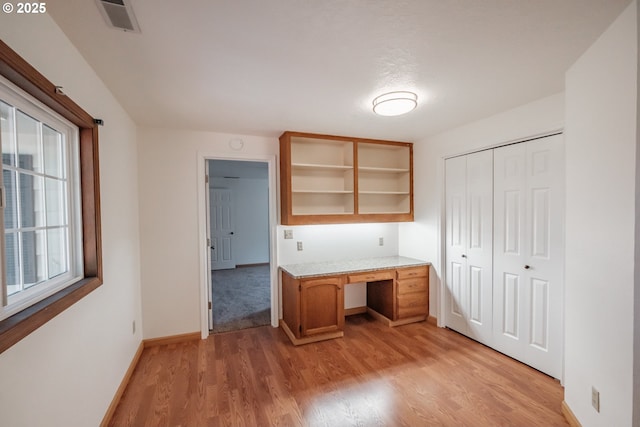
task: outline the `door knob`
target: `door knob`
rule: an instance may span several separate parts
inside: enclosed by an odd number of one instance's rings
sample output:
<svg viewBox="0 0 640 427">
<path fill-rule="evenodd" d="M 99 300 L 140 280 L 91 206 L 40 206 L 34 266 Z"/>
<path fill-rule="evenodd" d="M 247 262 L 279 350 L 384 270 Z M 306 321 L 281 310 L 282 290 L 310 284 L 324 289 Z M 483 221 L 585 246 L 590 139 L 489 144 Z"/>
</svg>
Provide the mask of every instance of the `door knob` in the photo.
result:
<svg viewBox="0 0 640 427">
<path fill-rule="evenodd" d="M 231 232 L 228 234 L 233 235 L 234 235 L 234 232 Z"/>
<path fill-rule="evenodd" d="M 525 265 L 524 267 L 525 269 L 529 269 L 532 268 L 528 265 Z"/>
<path fill-rule="evenodd" d="M 460 255 L 463 257 L 461 258 L 466 258 L 468 257 L 464 254 Z"/>
</svg>

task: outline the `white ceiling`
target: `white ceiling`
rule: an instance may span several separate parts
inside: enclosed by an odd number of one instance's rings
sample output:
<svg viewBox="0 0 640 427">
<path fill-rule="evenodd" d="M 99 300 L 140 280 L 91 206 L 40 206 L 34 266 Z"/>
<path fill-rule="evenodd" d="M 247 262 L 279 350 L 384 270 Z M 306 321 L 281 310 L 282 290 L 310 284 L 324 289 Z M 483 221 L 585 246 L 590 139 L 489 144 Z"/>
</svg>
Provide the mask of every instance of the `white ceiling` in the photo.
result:
<svg viewBox="0 0 640 427">
<path fill-rule="evenodd" d="M 413 141 L 564 90 L 564 72 L 623 10 L 630 0 L 237 0 L 188 0 L 178 1 L 130 0 L 143 33 L 127 33 L 107 27 L 93 0 L 58 0 L 46 3 L 49 12 L 138 125 L 253 135 L 276 136 L 287 130 Z M 403 117 L 380 117 L 373 114 L 371 102 L 375 96 L 390 90 L 413 90 L 419 95 L 419 108 Z"/>
</svg>

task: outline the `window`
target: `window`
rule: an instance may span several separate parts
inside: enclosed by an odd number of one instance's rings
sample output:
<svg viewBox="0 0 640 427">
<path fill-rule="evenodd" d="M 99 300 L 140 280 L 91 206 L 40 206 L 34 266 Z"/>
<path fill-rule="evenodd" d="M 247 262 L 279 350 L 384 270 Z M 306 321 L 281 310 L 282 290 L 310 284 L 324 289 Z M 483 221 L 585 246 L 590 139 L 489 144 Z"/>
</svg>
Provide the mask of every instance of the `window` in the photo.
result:
<svg viewBox="0 0 640 427">
<path fill-rule="evenodd" d="M 4 43 L 0 39 L 0 74 L 4 82 L 0 86 L 0 134 L 2 149 L 3 216 L 0 220 L 3 257 L 0 272 L 2 279 L 0 298 L 0 354 L 102 284 L 99 181 L 98 132 L 93 118 Z"/>
<path fill-rule="evenodd" d="M 79 213 L 80 200 L 78 172 L 78 128 L 44 107 L 4 79 L 0 78 L 0 140 L 2 151 L 2 174 L 0 178 L 0 187 L 3 191 L 3 207 L 0 211 L 0 224 L 4 224 L 3 243 L 0 248 L 3 261 L 0 276 L 3 288 L 1 294 L 0 319 L 5 318 L 82 278 L 81 254 L 81 217 Z"/>
</svg>

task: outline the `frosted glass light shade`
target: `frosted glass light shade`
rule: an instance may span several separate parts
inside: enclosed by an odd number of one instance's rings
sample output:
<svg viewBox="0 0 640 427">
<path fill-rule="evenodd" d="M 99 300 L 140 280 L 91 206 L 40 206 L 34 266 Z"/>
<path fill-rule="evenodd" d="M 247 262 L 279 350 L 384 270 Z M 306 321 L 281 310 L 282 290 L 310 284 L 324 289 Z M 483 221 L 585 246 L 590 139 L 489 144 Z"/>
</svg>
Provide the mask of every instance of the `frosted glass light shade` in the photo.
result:
<svg viewBox="0 0 640 427">
<path fill-rule="evenodd" d="M 406 91 L 398 91 L 386 93 L 377 97 L 373 101 L 373 110 L 376 114 L 384 116 L 395 116 L 405 114 L 416 108 L 417 104 L 417 96 L 415 93 Z"/>
</svg>

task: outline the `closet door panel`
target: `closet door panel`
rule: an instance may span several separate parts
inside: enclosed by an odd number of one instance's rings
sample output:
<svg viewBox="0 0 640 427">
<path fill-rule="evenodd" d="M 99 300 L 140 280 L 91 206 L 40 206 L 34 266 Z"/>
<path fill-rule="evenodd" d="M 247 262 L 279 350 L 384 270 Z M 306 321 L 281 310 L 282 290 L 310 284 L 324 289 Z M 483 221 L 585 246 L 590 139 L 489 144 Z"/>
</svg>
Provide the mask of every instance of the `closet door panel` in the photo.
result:
<svg viewBox="0 0 640 427">
<path fill-rule="evenodd" d="M 486 151 L 449 159 L 445 162 L 446 184 L 445 188 L 446 210 L 446 265 L 445 324 L 449 327 L 482 342 L 490 338 L 492 331 L 492 285 L 493 205 L 492 201 L 493 155 L 491 151 Z"/>
<path fill-rule="evenodd" d="M 526 254 L 528 267 L 526 271 L 528 287 L 527 291 L 530 299 L 524 319 L 528 331 L 526 357 L 523 361 L 556 378 L 560 378 L 562 372 L 563 310 L 564 280 L 563 276 L 564 252 L 564 151 L 562 134 L 526 143 L 526 156 L 528 164 L 526 180 L 530 203 L 527 210 L 526 231 L 529 241 Z"/>
<path fill-rule="evenodd" d="M 467 278 L 469 289 L 469 304 L 468 308 L 469 336 L 485 344 L 491 340 L 493 322 L 492 313 L 493 309 L 492 288 L 493 275 L 492 268 L 493 246 L 493 154 L 492 150 L 488 150 L 467 155 L 467 207 L 468 217 Z"/>
<path fill-rule="evenodd" d="M 500 148 L 494 150 L 495 171 L 494 180 L 495 243 L 494 250 L 494 308 L 494 324 L 503 326 L 494 330 L 495 348 L 554 377 L 560 378 L 562 369 L 562 312 L 563 290 L 562 286 L 564 197 L 563 190 L 563 153 L 562 136 L 558 135 Z"/>
<path fill-rule="evenodd" d="M 521 361 L 523 343 L 523 295 L 526 295 L 524 274 L 525 250 L 525 220 L 526 179 L 525 163 L 526 149 L 525 144 L 517 144 L 494 149 L 494 214 L 495 236 L 493 268 L 495 280 L 494 285 L 494 326 L 493 347 Z"/>
<path fill-rule="evenodd" d="M 446 233 L 446 242 L 445 303 L 445 311 L 444 315 L 445 325 L 461 333 L 466 334 L 468 329 L 466 320 L 467 294 L 468 290 L 466 270 L 467 225 L 466 204 L 466 157 L 458 157 L 446 160 L 445 165 L 446 183 L 445 187 Z"/>
</svg>

